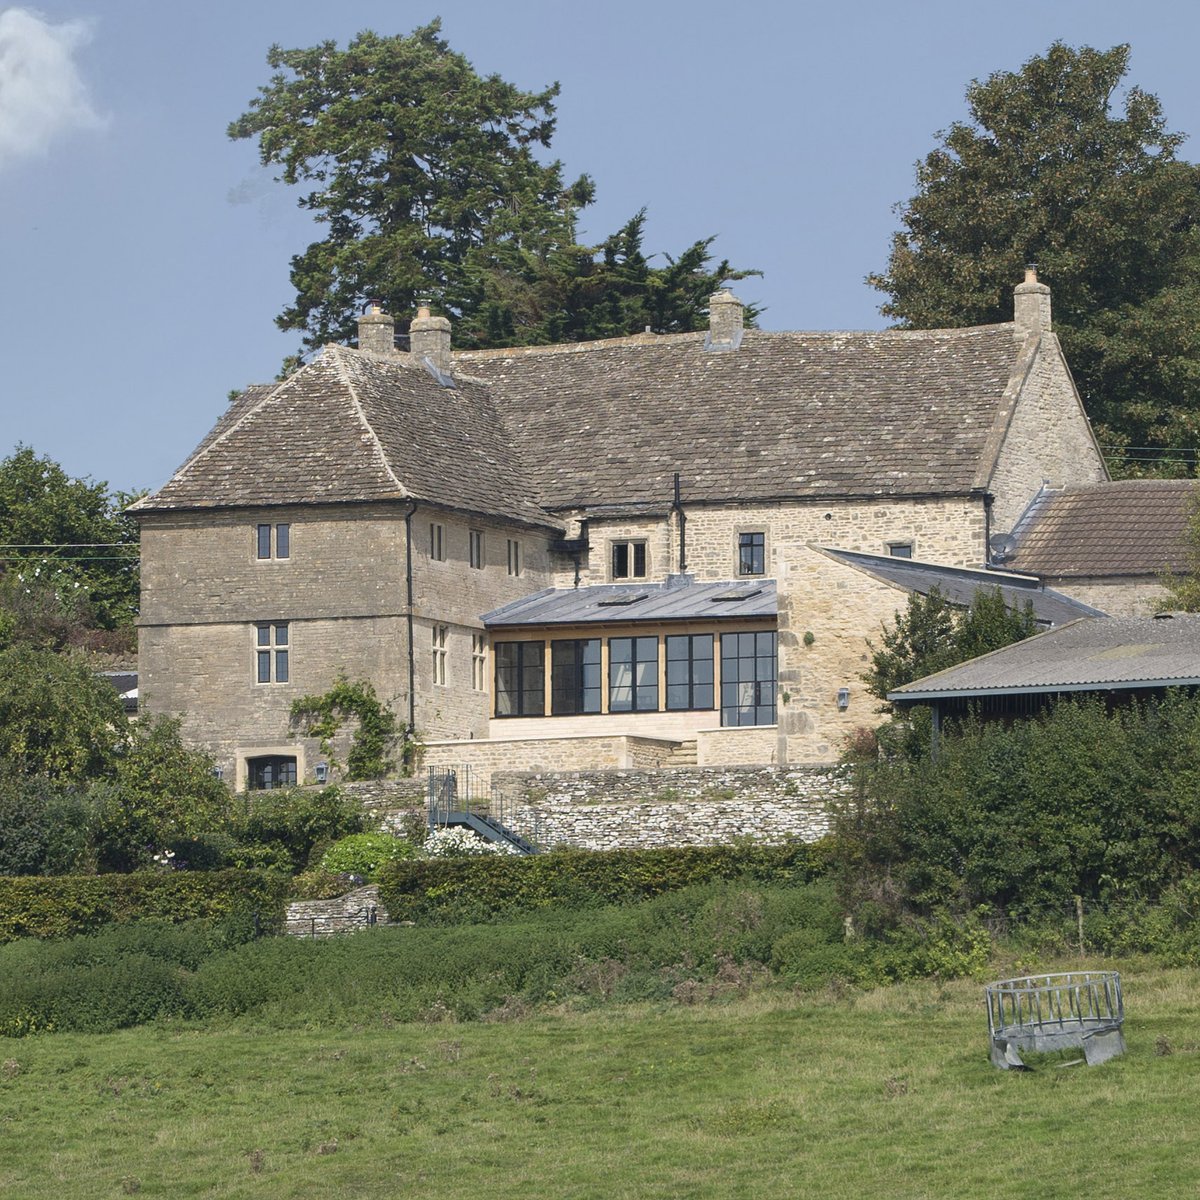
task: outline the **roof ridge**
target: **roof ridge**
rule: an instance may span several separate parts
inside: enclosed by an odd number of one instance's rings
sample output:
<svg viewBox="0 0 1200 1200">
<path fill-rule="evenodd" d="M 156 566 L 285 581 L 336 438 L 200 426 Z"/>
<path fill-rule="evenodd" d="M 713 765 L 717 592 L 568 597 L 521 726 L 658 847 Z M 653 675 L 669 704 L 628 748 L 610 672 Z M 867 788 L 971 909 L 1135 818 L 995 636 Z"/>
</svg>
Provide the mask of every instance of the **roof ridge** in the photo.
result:
<svg viewBox="0 0 1200 1200">
<path fill-rule="evenodd" d="M 356 388 L 347 367 L 344 347 L 326 347 L 326 353 L 331 348 L 334 352 L 331 357 L 339 377 L 347 389 L 353 406 L 375 449 L 379 460 L 388 476 L 395 484 L 404 498 L 411 498 L 411 493 L 396 474 L 377 433 L 367 416 Z"/>
<path fill-rule="evenodd" d="M 666 334 L 644 333 L 574 342 L 454 351 L 454 359 L 467 362 L 491 360 L 510 357 L 530 357 L 538 355 L 574 354 L 625 346 L 650 346 L 694 341 L 703 343 L 705 330 Z M 885 329 L 779 330 L 746 329 L 745 336 L 752 338 L 844 338 L 853 336 L 910 339 L 956 336 L 1012 329 L 1014 322 L 1002 322 L 984 325 L 922 329 L 889 328 Z"/>
</svg>

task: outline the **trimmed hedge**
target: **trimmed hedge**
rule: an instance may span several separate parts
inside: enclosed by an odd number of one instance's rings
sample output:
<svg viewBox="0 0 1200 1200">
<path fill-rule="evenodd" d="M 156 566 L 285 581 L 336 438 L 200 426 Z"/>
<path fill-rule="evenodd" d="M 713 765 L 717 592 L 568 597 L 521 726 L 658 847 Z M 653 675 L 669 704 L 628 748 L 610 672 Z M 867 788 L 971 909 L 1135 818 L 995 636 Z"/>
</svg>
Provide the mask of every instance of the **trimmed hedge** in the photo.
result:
<svg viewBox="0 0 1200 1200">
<path fill-rule="evenodd" d="M 230 870 L 213 872 L 145 872 L 91 876 L 0 877 L 0 944 L 25 937 L 58 938 L 92 932 L 105 925 L 155 918 L 178 922 L 201 918 L 212 920 L 258 912 L 264 931 L 280 929 L 289 879 L 283 875 L 258 871 Z"/>
<path fill-rule="evenodd" d="M 822 855 L 808 844 L 794 843 L 778 846 L 744 845 L 601 851 L 566 850 L 537 855 L 402 861 L 387 864 L 380 872 L 380 901 L 391 920 L 446 924 L 495 920 L 515 913 L 555 907 L 579 909 L 646 899 L 700 883 L 738 879 L 767 883 L 797 883 L 809 881 L 822 872 Z"/>
</svg>

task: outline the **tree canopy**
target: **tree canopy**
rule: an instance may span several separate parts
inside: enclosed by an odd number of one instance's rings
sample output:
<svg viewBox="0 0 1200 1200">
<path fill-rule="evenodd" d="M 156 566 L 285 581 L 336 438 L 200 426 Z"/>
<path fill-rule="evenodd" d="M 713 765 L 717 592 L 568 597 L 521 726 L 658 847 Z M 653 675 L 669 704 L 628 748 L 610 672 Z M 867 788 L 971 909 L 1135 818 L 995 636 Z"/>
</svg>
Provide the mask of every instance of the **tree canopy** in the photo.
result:
<svg viewBox="0 0 1200 1200">
<path fill-rule="evenodd" d="M 138 604 L 138 534 L 135 522 L 123 511 L 133 496 L 110 492 L 106 483 L 70 478 L 59 464 L 21 444 L 0 463 L 0 649 L 11 642 L 59 648 L 89 642 L 88 631 L 130 629 Z"/>
<path fill-rule="evenodd" d="M 1009 609 L 999 588 L 978 588 L 967 610 L 951 603 L 936 586 L 926 595 L 911 592 L 905 613 L 897 613 L 893 627 L 883 631 L 880 647 L 872 648 L 871 669 L 863 677 L 871 694 L 885 702 L 889 692 L 910 682 L 1023 639 L 1038 631 L 1031 604 L 1020 610 Z M 886 702 L 883 711 L 891 711 Z"/>
<path fill-rule="evenodd" d="M 276 73 L 227 130 L 233 139 L 257 138 L 261 161 L 289 185 L 314 185 L 298 199 L 326 232 L 291 261 L 295 301 L 276 318 L 281 329 L 304 330 L 306 347 L 351 339 L 364 300 L 376 298 L 397 317 L 412 311 L 418 298 L 429 300 L 455 320 L 455 344 L 466 347 L 571 340 L 638 331 L 648 325 L 663 332 L 702 327 L 707 297 L 725 279 L 754 274 L 711 262 L 711 237 L 698 241 L 660 267 L 650 266 L 643 248 L 644 210 L 596 248 L 577 244 L 576 215 L 594 200 L 595 184 L 586 174 L 567 185 L 560 161 L 542 162 L 535 152 L 551 145 L 558 83 L 528 93 L 494 75 L 480 76 L 465 57 L 451 50 L 436 20 L 404 37 L 362 32 L 342 51 L 331 40 L 309 49 L 270 48 L 267 62 Z"/>
<path fill-rule="evenodd" d="M 1001 71 L 967 86 L 969 121 L 956 121 L 939 136 L 939 145 L 917 164 L 917 194 L 898 208 L 903 228 L 895 234 L 886 271 L 867 280 L 890 297 L 880 309 L 910 328 L 1005 322 L 1012 318 L 1012 290 L 1029 262 L 1053 291 L 1053 318 L 1089 413 L 1103 442 L 1116 447 L 1126 462 L 1146 461 L 1159 469 L 1195 464 L 1195 456 L 1163 452 L 1200 445 L 1200 169 L 1176 157 L 1184 136 L 1169 130 L 1158 98 L 1134 85 L 1119 91 L 1129 68 L 1129 45 L 1102 51 L 1055 42 L 1044 55 L 1031 58 L 1019 71 Z"/>
</svg>

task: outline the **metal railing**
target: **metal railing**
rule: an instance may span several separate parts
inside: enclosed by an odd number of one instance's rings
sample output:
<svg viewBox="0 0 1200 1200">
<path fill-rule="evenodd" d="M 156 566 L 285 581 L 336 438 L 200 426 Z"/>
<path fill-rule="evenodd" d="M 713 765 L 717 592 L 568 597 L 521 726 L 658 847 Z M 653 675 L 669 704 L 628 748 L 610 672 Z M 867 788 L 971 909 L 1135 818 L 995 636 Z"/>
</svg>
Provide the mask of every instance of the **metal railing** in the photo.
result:
<svg viewBox="0 0 1200 1200">
<path fill-rule="evenodd" d="M 508 836 L 509 840 L 536 847 L 542 843 L 542 823 L 540 815 L 528 805 L 518 803 L 492 786 L 484 787 L 468 766 L 428 768 L 428 824 L 431 829 L 464 824 L 463 816 L 471 816 Z"/>
</svg>

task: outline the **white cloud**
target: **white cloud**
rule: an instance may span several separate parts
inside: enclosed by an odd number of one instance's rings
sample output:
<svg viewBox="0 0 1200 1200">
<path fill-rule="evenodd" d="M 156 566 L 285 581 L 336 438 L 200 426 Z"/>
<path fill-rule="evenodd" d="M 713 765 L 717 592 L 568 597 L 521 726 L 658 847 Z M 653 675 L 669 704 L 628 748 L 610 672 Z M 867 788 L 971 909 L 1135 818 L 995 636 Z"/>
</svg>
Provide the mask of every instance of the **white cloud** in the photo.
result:
<svg viewBox="0 0 1200 1200">
<path fill-rule="evenodd" d="M 59 134 L 75 129 L 101 128 L 104 122 L 93 106 L 73 58 L 76 51 L 91 39 L 90 25 L 82 20 L 53 25 L 33 11 L 21 8 L 10 8 L 0 11 L 0 168 L 20 157 L 44 153 Z"/>
</svg>

